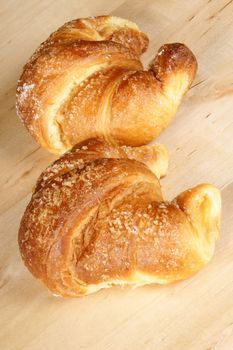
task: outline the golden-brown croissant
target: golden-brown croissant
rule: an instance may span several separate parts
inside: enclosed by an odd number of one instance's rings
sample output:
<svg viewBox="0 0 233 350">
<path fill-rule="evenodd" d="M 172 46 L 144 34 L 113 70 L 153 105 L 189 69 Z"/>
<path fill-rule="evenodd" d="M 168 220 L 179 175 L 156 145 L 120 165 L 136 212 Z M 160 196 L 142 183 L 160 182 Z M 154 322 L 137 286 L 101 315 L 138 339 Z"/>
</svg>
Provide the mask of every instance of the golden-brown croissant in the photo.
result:
<svg viewBox="0 0 233 350">
<path fill-rule="evenodd" d="M 212 185 L 204 184 L 183 192 L 171 202 L 164 202 L 158 178 L 166 173 L 168 157 L 165 147 L 158 145 L 135 148 L 127 147 L 114 147 L 104 141 L 96 140 L 88 140 L 76 146 L 45 170 L 37 182 L 35 191 L 22 219 L 19 232 L 19 245 L 24 262 L 34 276 L 44 283 L 53 293 L 64 296 L 78 296 L 88 294 L 113 285 L 130 285 L 137 286 L 153 283 L 165 284 L 185 279 L 203 267 L 212 257 L 216 239 L 219 234 L 221 200 L 219 190 Z"/>
<path fill-rule="evenodd" d="M 50 151 L 56 153 L 63 153 L 77 143 L 89 138 L 99 137 L 115 144 L 137 146 L 145 144 L 161 133 L 171 120 L 176 112 L 184 95 L 193 81 L 197 66 L 196 59 L 192 53 L 185 45 L 177 43 L 163 45 L 148 70 L 144 71 L 139 56 L 147 49 L 148 39 L 146 35 L 140 31 L 136 24 L 118 17 L 102 16 L 96 18 L 80 19 L 69 22 L 52 34 L 37 50 L 25 66 L 17 86 L 16 103 L 18 115 L 37 142 Z"/>
</svg>

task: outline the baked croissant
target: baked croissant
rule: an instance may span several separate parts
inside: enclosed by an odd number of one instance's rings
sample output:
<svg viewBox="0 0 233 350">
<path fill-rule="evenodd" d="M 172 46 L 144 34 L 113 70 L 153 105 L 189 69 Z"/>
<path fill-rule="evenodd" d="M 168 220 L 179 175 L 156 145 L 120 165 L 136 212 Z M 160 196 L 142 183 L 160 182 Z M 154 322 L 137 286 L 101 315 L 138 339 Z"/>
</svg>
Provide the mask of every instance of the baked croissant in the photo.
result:
<svg viewBox="0 0 233 350">
<path fill-rule="evenodd" d="M 34 276 L 44 283 L 52 292 L 58 295 L 70 297 L 85 295 L 113 285 L 126 285 L 139 286 L 151 283 L 167 284 L 187 278 L 202 268 L 211 258 L 214 251 L 215 241 L 219 234 L 221 198 L 219 190 L 211 185 L 203 184 L 182 193 L 171 202 L 164 202 L 158 178 L 166 173 L 168 158 L 165 148 L 160 145 L 139 147 L 134 149 L 130 147 L 114 147 L 102 140 L 88 140 L 76 146 L 45 170 L 37 182 L 35 191 L 22 219 L 19 232 L 19 243 L 21 254 L 26 265 Z"/>
<path fill-rule="evenodd" d="M 16 101 L 16 108 L 19 116 L 36 141 L 51 152 L 60 154 L 65 152 L 77 143 L 89 138 L 101 138 L 113 144 L 139 146 L 147 143 L 160 134 L 163 129 L 169 124 L 194 78 L 196 72 L 197 64 L 195 57 L 185 45 L 178 43 L 164 45 L 159 50 L 157 55 L 151 64 L 149 70 L 144 71 L 139 57 L 148 47 L 148 37 L 140 31 L 136 24 L 118 17 L 102 16 L 94 18 L 80 19 L 68 22 L 50 36 L 37 50 L 25 66 L 17 86 Z"/>
</svg>

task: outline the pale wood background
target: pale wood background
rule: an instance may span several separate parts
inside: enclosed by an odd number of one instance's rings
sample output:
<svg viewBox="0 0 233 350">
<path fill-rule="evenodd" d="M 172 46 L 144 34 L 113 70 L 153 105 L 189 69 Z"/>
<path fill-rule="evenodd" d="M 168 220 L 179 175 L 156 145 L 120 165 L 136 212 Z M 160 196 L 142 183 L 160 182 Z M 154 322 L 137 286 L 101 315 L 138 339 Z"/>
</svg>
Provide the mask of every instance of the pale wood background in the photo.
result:
<svg viewBox="0 0 233 350">
<path fill-rule="evenodd" d="M 157 1 L 141 0 L 94 0 L 49 0 L 0 0 L 0 103 L 1 201 L 0 206 L 1 222 L 0 245 L 0 348 L 6 350 L 112 349 L 209 350 L 233 350 L 233 165 L 233 1 L 225 0 Z M 194 277 L 179 284 L 167 287 L 155 286 L 144 287 L 136 290 L 114 288 L 84 298 L 68 300 L 53 297 L 35 281 L 24 267 L 20 258 L 17 245 L 17 230 L 21 216 L 30 197 L 30 193 L 38 175 L 55 157 L 38 147 L 17 119 L 14 106 L 16 82 L 24 63 L 41 41 L 59 26 L 70 19 L 101 14 L 114 14 L 137 22 L 150 38 L 150 48 L 144 56 L 145 63 L 150 61 L 161 44 L 174 41 L 184 42 L 192 48 L 198 59 L 199 69 L 196 80 L 178 113 L 175 121 L 159 139 L 170 149 L 171 161 L 168 177 L 162 181 L 165 197 L 171 198 L 180 191 L 199 182 L 210 182 L 222 189 L 223 207 L 221 238 L 217 244 L 215 256 L 209 265 Z"/>
</svg>

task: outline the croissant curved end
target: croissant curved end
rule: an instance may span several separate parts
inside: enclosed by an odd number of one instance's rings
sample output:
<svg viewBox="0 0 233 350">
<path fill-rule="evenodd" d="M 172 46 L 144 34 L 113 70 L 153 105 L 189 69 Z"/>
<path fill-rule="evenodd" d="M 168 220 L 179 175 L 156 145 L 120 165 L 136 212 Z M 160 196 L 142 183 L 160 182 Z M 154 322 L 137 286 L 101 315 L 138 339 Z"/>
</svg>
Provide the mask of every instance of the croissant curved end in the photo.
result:
<svg viewBox="0 0 233 350">
<path fill-rule="evenodd" d="M 150 68 L 154 73 L 157 79 L 158 79 L 162 82 L 164 93 L 168 96 L 178 105 L 178 103 L 191 85 L 196 74 L 197 68 L 198 66 L 196 58 L 192 51 L 183 43 L 170 43 L 162 46 L 159 50 L 157 55 L 151 64 Z"/>
<path fill-rule="evenodd" d="M 153 149 L 156 156 L 156 160 L 150 167 L 150 169 L 154 172 L 158 179 L 165 176 L 167 173 L 169 162 L 169 154 L 167 149 L 164 145 L 160 144 L 156 144 L 156 145 L 149 146 Z"/>
<path fill-rule="evenodd" d="M 210 260 L 214 252 L 215 242 L 217 238 L 219 238 L 220 227 L 221 205 L 221 195 L 219 189 L 212 185 L 208 184 L 201 184 L 180 194 L 174 201 L 179 207 L 187 216 L 189 221 L 194 229 L 194 237 L 197 243 L 200 255 L 203 257 L 203 262 L 206 263 Z"/>
</svg>

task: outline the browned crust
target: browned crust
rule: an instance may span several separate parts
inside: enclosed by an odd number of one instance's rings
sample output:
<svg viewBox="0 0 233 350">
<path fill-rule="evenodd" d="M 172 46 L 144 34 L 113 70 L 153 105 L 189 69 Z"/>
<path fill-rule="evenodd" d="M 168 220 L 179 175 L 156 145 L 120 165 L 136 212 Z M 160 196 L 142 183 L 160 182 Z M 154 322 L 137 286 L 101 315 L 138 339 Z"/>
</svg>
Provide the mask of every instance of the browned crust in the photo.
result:
<svg viewBox="0 0 233 350">
<path fill-rule="evenodd" d="M 59 158 L 43 172 L 39 178 L 35 187 L 35 192 L 46 185 L 56 177 L 64 174 L 75 168 L 83 169 L 86 164 L 96 159 L 103 158 L 121 158 L 134 159 L 147 165 L 150 170 L 155 173 L 158 179 L 166 175 L 168 166 L 168 151 L 162 144 L 156 144 L 152 146 L 143 146 L 139 147 L 121 146 L 117 147 L 110 144 L 99 139 L 88 139 L 76 145 L 69 151 L 64 154 Z"/>
<path fill-rule="evenodd" d="M 153 72 L 158 80 L 163 81 L 168 77 L 171 72 L 182 72 L 182 70 L 189 72 L 190 78 L 189 85 L 192 81 L 196 73 L 197 67 L 197 61 L 195 57 L 188 48 L 184 44 L 180 43 L 173 43 L 171 44 L 166 44 L 161 47 L 160 48 L 157 55 L 150 65 L 150 68 Z"/>
<path fill-rule="evenodd" d="M 185 94 L 191 85 L 197 70 L 197 62 L 195 56 L 184 44 L 178 43 L 163 45 L 159 50 L 148 71 L 138 71 L 129 76 L 128 79 L 121 81 L 112 99 L 111 119 L 112 135 L 114 139 L 117 139 L 119 144 L 129 144 L 133 146 L 141 145 L 149 142 L 160 134 L 169 124 L 173 118 Z"/>
<path fill-rule="evenodd" d="M 197 66 L 196 60 L 192 52 L 184 44 L 168 44 L 162 47 L 148 71 L 144 71 L 139 57 L 146 49 L 148 45 L 148 37 L 140 31 L 134 23 L 116 17 L 106 16 L 101 16 L 95 18 L 75 20 L 67 23 L 55 32 L 39 47 L 26 65 L 19 80 L 16 95 L 16 109 L 21 120 L 39 144 L 55 153 L 63 153 L 77 143 L 90 137 L 100 137 L 114 144 L 126 144 L 135 146 L 144 144 L 156 137 L 170 122 L 194 78 Z"/>
<path fill-rule="evenodd" d="M 36 189 L 22 219 L 19 231 L 19 243 L 21 254 L 26 265 L 35 277 L 41 281 L 54 293 L 65 296 L 77 296 L 91 293 L 112 284 L 130 284 L 139 285 L 149 283 L 171 283 L 188 277 L 204 266 L 213 255 L 215 241 L 219 233 L 219 227 L 221 203 L 219 191 L 213 186 L 207 184 L 198 186 L 183 193 L 170 203 L 163 201 L 159 181 L 147 166 L 159 161 L 159 157 L 164 157 L 163 153 L 150 152 L 150 147 L 144 148 L 142 156 L 140 149 L 136 150 L 120 148 L 116 149 L 101 140 L 90 140 L 78 145 L 47 169 L 38 180 Z M 127 155 L 140 161 L 125 158 Z"/>
</svg>

